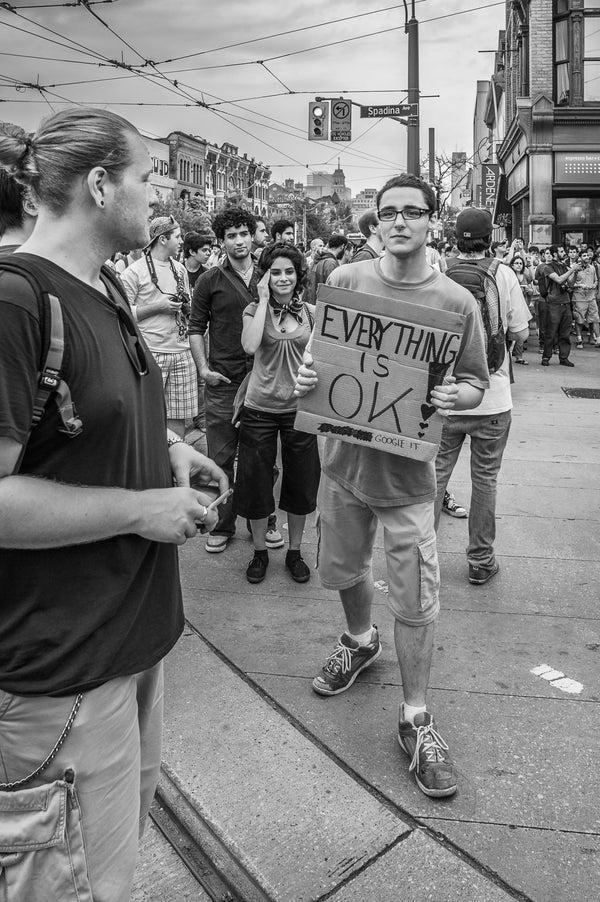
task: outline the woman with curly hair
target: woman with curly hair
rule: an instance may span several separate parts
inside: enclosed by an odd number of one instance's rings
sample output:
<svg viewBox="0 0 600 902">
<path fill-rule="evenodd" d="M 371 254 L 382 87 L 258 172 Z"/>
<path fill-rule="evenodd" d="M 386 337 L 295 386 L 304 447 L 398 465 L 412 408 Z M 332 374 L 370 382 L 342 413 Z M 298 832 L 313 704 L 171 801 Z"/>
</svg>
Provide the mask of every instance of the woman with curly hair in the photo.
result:
<svg viewBox="0 0 600 902">
<path fill-rule="evenodd" d="M 282 475 L 280 506 L 288 515 L 289 548 L 284 562 L 294 581 L 307 582 L 311 573 L 301 555 L 301 544 L 306 515 L 315 510 L 320 468 L 316 436 L 294 429 L 297 399 L 294 393 L 296 374 L 312 330 L 314 308 L 300 300 L 306 272 L 303 256 L 295 247 L 278 242 L 262 253 L 260 264 L 262 276 L 258 285 L 259 301 L 246 306 L 243 316 L 242 346 L 248 355 L 254 355 L 254 363 L 241 416 L 238 463 L 234 497 L 237 514 L 250 519 L 255 552 L 246 572 L 248 582 L 257 583 L 264 579 L 269 561 L 265 542 L 268 518 L 275 508 L 273 492 L 273 467 L 276 461 L 278 436 L 281 443 Z"/>
</svg>

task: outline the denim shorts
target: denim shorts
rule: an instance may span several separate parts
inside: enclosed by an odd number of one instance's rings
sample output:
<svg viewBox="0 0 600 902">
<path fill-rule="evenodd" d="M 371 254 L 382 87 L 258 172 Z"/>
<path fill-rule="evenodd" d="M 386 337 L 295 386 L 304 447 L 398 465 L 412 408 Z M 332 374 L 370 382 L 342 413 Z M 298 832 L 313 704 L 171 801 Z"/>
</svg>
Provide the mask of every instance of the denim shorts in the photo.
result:
<svg viewBox="0 0 600 902">
<path fill-rule="evenodd" d="M 410 626 L 425 626 L 438 617 L 440 577 L 434 526 L 434 501 L 411 505 L 387 507 L 368 505 L 323 473 L 318 498 L 318 556 L 317 565 L 321 582 L 324 587 L 338 591 L 352 587 L 372 577 L 372 557 L 378 522 L 382 524 L 389 590 L 388 604 L 395 619 Z"/>
</svg>

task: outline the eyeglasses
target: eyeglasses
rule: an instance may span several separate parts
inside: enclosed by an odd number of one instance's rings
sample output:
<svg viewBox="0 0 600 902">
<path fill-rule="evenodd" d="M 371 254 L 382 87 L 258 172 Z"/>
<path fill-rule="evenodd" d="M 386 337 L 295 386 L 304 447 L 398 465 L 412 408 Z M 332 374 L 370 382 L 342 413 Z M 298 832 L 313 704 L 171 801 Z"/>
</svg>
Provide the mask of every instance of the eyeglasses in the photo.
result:
<svg viewBox="0 0 600 902">
<path fill-rule="evenodd" d="M 148 363 L 144 347 L 141 342 L 133 321 L 128 313 L 120 305 L 116 305 L 116 309 L 121 340 L 129 358 L 136 372 L 140 376 L 144 376 L 148 374 Z"/>
<path fill-rule="evenodd" d="M 431 212 L 428 208 L 408 207 L 401 210 L 397 210 L 391 207 L 386 207 L 378 211 L 378 216 L 380 220 L 385 222 L 390 221 L 396 221 L 399 214 L 402 217 L 404 221 L 411 221 L 420 219 L 423 215 L 428 214 L 428 216 Z"/>
</svg>

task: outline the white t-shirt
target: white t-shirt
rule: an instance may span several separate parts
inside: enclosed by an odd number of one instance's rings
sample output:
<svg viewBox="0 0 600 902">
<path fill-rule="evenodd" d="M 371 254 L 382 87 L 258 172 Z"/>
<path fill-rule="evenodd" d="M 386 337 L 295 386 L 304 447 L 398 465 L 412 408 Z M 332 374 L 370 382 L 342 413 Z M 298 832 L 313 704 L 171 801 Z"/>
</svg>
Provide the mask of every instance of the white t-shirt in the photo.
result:
<svg viewBox="0 0 600 902">
<path fill-rule="evenodd" d="M 125 269 L 121 277 L 129 301 L 135 313 L 135 306 L 141 307 L 157 300 L 165 299 L 165 295 L 176 295 L 177 284 L 169 262 L 154 259 L 154 263 L 159 289 L 153 284 L 146 260 L 144 255 Z M 176 353 L 189 349 L 189 341 L 186 331 L 185 338 L 181 336 L 175 313 L 167 312 L 155 314 L 138 321 L 139 328 L 150 350 L 154 352 L 167 353 Z M 173 259 L 175 270 L 183 276 L 185 290 L 190 294 L 189 281 L 185 267 Z"/>
<path fill-rule="evenodd" d="M 518 332 L 527 328 L 531 315 L 514 271 L 509 266 L 501 264 L 498 268 L 495 276 L 498 287 L 502 320 L 505 331 Z M 470 410 L 450 411 L 450 415 L 461 416 L 485 416 L 510 410 L 513 406 L 510 382 L 510 359 L 507 351 L 502 364 L 496 372 L 490 375 L 490 387 L 486 390 L 479 406 Z"/>
</svg>

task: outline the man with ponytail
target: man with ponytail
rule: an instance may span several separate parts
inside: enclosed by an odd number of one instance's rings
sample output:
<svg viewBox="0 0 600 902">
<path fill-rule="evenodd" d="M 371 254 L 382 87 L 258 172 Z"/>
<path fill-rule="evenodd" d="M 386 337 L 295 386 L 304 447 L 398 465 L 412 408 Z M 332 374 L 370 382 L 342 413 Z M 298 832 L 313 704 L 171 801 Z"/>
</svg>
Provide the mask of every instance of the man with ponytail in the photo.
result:
<svg viewBox="0 0 600 902">
<path fill-rule="evenodd" d="M 63 902 L 67 899 L 125 902 L 130 898 L 139 835 L 155 790 L 160 764 L 163 658 L 176 642 L 184 625 L 176 547 L 218 520 L 207 496 L 190 488 L 190 475 L 219 482 L 222 493 L 228 487 L 225 473 L 167 429 L 161 374 L 141 336 L 119 284 L 102 265 L 118 248 L 146 246 L 149 236 L 151 162 L 142 140 L 132 124 L 107 111 L 76 107 L 49 117 L 33 137 L 0 126 L 0 164 L 29 194 L 39 214 L 32 234 L 14 254 L 0 256 L 0 596 L 3 605 L 0 649 L 0 895 L 32 902 Z M 67 387 L 77 408 L 78 429 L 64 431 L 58 394 L 37 410 L 39 370 L 52 382 L 47 358 L 57 335 L 62 334 L 65 350 L 54 382 Z"/>
</svg>

